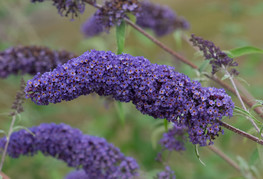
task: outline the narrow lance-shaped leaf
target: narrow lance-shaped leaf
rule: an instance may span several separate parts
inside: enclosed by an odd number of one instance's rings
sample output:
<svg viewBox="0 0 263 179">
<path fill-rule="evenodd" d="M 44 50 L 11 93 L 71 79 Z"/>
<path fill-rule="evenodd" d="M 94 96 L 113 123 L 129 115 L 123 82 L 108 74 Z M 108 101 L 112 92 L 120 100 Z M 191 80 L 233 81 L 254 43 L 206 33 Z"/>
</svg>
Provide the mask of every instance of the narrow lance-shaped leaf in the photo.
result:
<svg viewBox="0 0 263 179">
<path fill-rule="evenodd" d="M 263 50 L 252 46 L 247 46 L 243 47 L 232 49 L 228 51 L 225 51 L 225 52 L 230 58 L 234 58 L 249 54 L 263 54 Z"/>
<path fill-rule="evenodd" d="M 198 159 L 202 165 L 206 166 L 204 162 L 201 160 L 198 149 L 198 145 L 195 145 L 195 153 Z"/>
<path fill-rule="evenodd" d="M 122 23 L 118 26 L 116 28 L 116 32 L 117 48 L 117 54 L 121 54 L 123 52 L 125 43 L 125 32 L 126 26 L 124 21 L 122 21 Z"/>
</svg>

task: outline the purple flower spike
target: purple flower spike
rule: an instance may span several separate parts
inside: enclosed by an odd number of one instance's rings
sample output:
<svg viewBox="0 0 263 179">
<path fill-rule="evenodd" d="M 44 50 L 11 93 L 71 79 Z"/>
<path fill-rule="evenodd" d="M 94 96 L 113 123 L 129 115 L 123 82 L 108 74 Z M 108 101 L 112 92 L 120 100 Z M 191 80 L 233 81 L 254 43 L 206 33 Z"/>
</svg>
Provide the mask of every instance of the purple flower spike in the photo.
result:
<svg viewBox="0 0 263 179">
<path fill-rule="evenodd" d="M 127 179 L 137 175 L 138 165 L 134 159 L 130 157 L 125 157 L 120 151 L 120 150 L 109 143 L 103 138 L 92 136 L 82 134 L 80 130 L 72 128 L 65 124 L 56 124 L 53 123 L 49 124 L 42 124 L 36 127 L 33 127 L 29 129 L 34 135 L 25 130 L 21 130 L 17 132 L 12 133 L 7 152 L 10 157 L 15 158 L 19 157 L 21 155 L 26 155 L 31 156 L 40 151 L 45 155 L 54 157 L 67 163 L 69 167 L 82 168 L 88 174 L 90 178 L 103 178 L 111 179 L 122 178 Z M 0 141 L 0 148 L 4 148 L 6 142 L 6 138 L 2 138 Z"/>
<path fill-rule="evenodd" d="M 189 23 L 181 17 L 177 17 L 177 16 L 174 11 L 167 6 L 163 6 L 146 1 L 142 1 L 141 6 L 142 12 L 138 15 L 136 23 L 143 28 L 148 28 L 153 30 L 157 37 L 158 36 L 163 36 L 173 32 L 178 29 L 185 29 L 183 30 L 189 29 Z"/>
<path fill-rule="evenodd" d="M 17 74 L 20 72 L 23 74 L 27 73 L 32 75 L 36 75 L 37 73 L 38 72 L 43 73 L 50 70 L 55 68 L 58 64 L 63 64 L 63 63 L 76 56 L 72 53 L 71 53 L 64 51 L 58 51 L 50 50 L 50 49 L 46 47 L 32 46 L 17 46 L 19 47 L 14 47 L 7 49 L 4 51 L 0 52 L 0 78 L 4 78 L 10 75 L 11 74 Z"/>
<path fill-rule="evenodd" d="M 95 14 L 84 23 L 82 27 L 82 31 L 85 37 L 90 37 L 98 35 L 102 32 L 108 32 L 109 28 L 116 24 L 119 24 L 127 12 L 131 11 L 138 17 L 136 22 L 139 27 L 152 29 L 157 36 L 163 36 L 173 32 L 178 29 L 182 29 L 184 30 L 189 29 L 189 23 L 181 17 L 177 17 L 173 10 L 168 7 L 148 2 L 148 1 L 141 2 L 138 6 L 136 1 L 134 1 L 133 5 L 129 5 L 129 3 L 122 5 L 123 12 L 121 13 L 118 12 L 117 14 L 123 14 L 118 16 L 118 18 L 114 17 L 108 18 L 107 14 L 109 10 L 105 11 L 107 12 L 102 12 L 102 10 L 98 10 Z M 116 13 L 111 12 L 112 16 Z M 114 7 L 117 5 L 110 5 Z M 133 7 L 137 7 L 134 10 Z M 118 6 L 121 7 L 121 5 Z M 119 10 L 114 10 L 117 11 Z M 109 21 L 110 18 L 110 23 Z"/>
<path fill-rule="evenodd" d="M 185 150 L 184 143 L 185 142 L 187 141 L 186 136 L 187 128 L 178 126 L 173 126 L 173 128 L 168 131 L 169 132 L 163 134 L 163 138 L 160 141 L 160 143 L 162 147 L 164 150 L 174 151 L 181 151 Z"/>
<path fill-rule="evenodd" d="M 59 14 L 62 16 L 66 16 L 67 17 L 70 13 L 72 17 L 72 18 L 77 17 L 79 13 L 83 13 L 85 9 L 85 3 L 94 4 L 96 3 L 96 0 L 51 0 L 53 1 L 53 5 L 56 6 L 57 9 Z M 43 2 L 47 0 L 32 0 L 30 1 L 34 3 L 37 2 Z"/>
<path fill-rule="evenodd" d="M 104 29 L 108 29 L 107 30 L 111 27 L 115 25 L 120 25 L 122 20 L 126 17 L 128 17 L 127 14 L 127 13 L 131 13 L 135 15 L 136 15 L 139 13 L 140 9 L 140 4 L 138 0 L 111 0 L 105 2 L 104 6 L 97 11 L 94 16 L 97 18 L 98 22 L 99 23 L 103 25 Z"/>
<path fill-rule="evenodd" d="M 232 58 L 228 57 L 226 53 L 222 52 L 219 47 L 216 47 L 213 42 L 205 40 L 200 37 L 198 37 L 193 34 L 192 35 L 190 41 L 192 41 L 193 45 L 198 47 L 200 51 L 202 51 L 206 60 L 210 60 L 210 64 L 212 65 L 212 74 L 214 74 L 217 72 L 224 66 L 225 68 L 238 66 L 238 63 L 233 60 Z M 240 73 L 234 68 L 232 68 L 230 72 L 230 74 L 234 75 L 238 75 Z"/>
<path fill-rule="evenodd" d="M 150 61 L 142 57 L 134 57 L 128 54 L 117 55 L 109 51 L 108 52 L 92 50 L 86 52 L 82 55 L 76 58 L 69 60 L 66 64 L 60 65 L 51 72 L 47 72 L 42 75 L 38 74 L 32 79 L 27 82 L 27 86 L 25 90 L 27 97 L 32 99 L 36 104 L 43 105 L 47 105 L 50 103 L 58 103 L 64 100 L 69 101 L 74 99 L 81 95 L 87 95 L 91 93 L 96 93 L 101 96 L 111 96 L 116 100 L 123 102 L 132 102 L 138 110 L 155 118 L 165 118 L 178 126 L 183 126 L 187 127 L 191 143 L 203 145 L 207 145 L 207 140 L 211 143 L 219 134 L 222 130 L 217 120 L 221 120 L 223 116 L 232 116 L 233 109 L 234 105 L 230 97 L 225 93 L 224 89 L 219 89 L 211 87 L 202 87 L 200 83 L 196 81 L 191 81 L 191 79 L 185 75 L 174 71 L 173 67 L 163 65 L 151 64 Z"/>
<path fill-rule="evenodd" d="M 173 170 L 171 170 L 169 166 L 166 166 L 164 171 L 158 173 L 157 175 L 157 179 L 176 179 L 176 177 Z"/>
</svg>

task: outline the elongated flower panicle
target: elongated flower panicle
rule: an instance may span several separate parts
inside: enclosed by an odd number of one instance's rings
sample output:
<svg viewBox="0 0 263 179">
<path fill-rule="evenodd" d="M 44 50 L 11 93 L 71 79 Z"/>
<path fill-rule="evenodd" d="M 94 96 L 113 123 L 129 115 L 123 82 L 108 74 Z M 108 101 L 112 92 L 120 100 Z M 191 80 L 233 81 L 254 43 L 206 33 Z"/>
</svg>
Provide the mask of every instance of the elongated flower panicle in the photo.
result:
<svg viewBox="0 0 263 179">
<path fill-rule="evenodd" d="M 192 35 L 190 41 L 192 41 L 193 45 L 198 47 L 200 51 L 202 51 L 206 60 L 210 60 L 210 64 L 212 65 L 212 74 L 214 74 L 220 70 L 223 66 L 227 68 L 230 67 L 231 69 L 230 74 L 234 75 L 238 75 L 239 73 L 235 68 L 231 68 L 239 65 L 238 64 L 237 62 L 236 62 L 231 58 L 227 56 L 227 54 L 220 50 L 220 48 L 215 46 L 213 42 L 205 40 L 200 37 L 198 37 L 193 34 Z"/>
<path fill-rule="evenodd" d="M 123 102 L 132 102 L 138 110 L 155 118 L 165 118 L 169 121 L 173 121 L 175 125 L 188 127 L 189 140 L 195 144 L 206 145 L 208 139 L 211 142 L 222 130 L 219 124 L 216 120 L 221 120 L 223 116 L 231 116 L 234 105 L 230 97 L 225 93 L 224 89 L 218 89 L 211 87 L 201 87 L 200 83 L 196 81 L 192 81 L 185 75 L 174 71 L 173 67 L 163 65 L 151 64 L 150 61 L 142 57 L 134 57 L 128 54 L 117 55 L 109 51 L 108 52 L 92 50 L 86 52 L 82 55 L 76 58 L 69 60 L 66 64 L 60 65 L 51 72 L 47 72 L 42 75 L 38 74 L 32 79 L 28 81 L 26 89 L 27 97 L 32 99 L 36 104 L 43 105 L 47 105 L 50 103 L 58 103 L 64 100 L 69 101 L 74 99 L 81 95 L 87 95 L 94 92 L 101 96 L 111 96 L 116 100 Z"/>
<path fill-rule="evenodd" d="M 43 73 L 50 70 L 55 68 L 58 64 L 61 64 L 76 56 L 72 53 L 70 53 L 66 51 L 58 51 L 50 50 L 50 49 L 46 47 L 36 46 L 16 46 L 18 47 L 13 47 L 9 48 L 4 51 L 0 52 L 0 78 L 4 78 L 12 74 L 17 74 L 20 72 L 23 74 L 27 73 L 32 75 L 36 75 L 38 72 Z"/>
<path fill-rule="evenodd" d="M 106 29 L 106 30 L 115 25 L 120 25 L 122 20 L 126 17 L 128 17 L 127 14 L 130 13 L 136 15 L 139 13 L 140 9 L 140 4 L 138 0 L 110 0 L 105 2 L 104 6 L 102 6 L 97 12 L 96 10 L 95 16 L 98 20 L 99 23 L 102 24 L 104 29 Z"/>
<path fill-rule="evenodd" d="M 136 23 L 143 28 L 147 28 L 152 29 L 157 36 L 163 36 L 173 32 L 178 29 L 182 29 L 185 30 L 189 28 L 189 24 L 184 18 L 180 17 L 178 17 L 174 11 L 167 6 L 162 6 L 158 4 L 153 3 L 146 1 L 142 1 L 141 6 L 142 12 L 138 15 Z"/>
<path fill-rule="evenodd" d="M 178 126 L 174 125 L 173 128 L 168 131 L 169 132 L 164 133 L 162 138 L 159 143 L 160 143 L 163 149 L 163 150 L 176 151 L 181 151 L 185 150 L 184 144 L 187 140 L 185 135 L 187 131 L 187 128 L 184 126 Z"/>
<path fill-rule="evenodd" d="M 7 151 L 9 156 L 13 158 L 16 158 L 22 155 L 26 155 L 31 156 L 40 151 L 45 155 L 54 157 L 67 163 L 71 167 L 79 168 L 82 167 L 85 172 L 92 178 L 107 178 L 111 179 L 120 178 L 131 178 L 137 174 L 138 165 L 134 159 L 130 157 L 125 157 L 120 151 L 120 150 L 109 143 L 103 138 L 92 136 L 82 134 L 80 130 L 72 128 L 65 124 L 56 124 L 52 123 L 50 124 L 42 124 L 36 127 L 33 127 L 29 129 L 34 135 L 25 130 L 21 130 L 17 132 L 12 133 Z M 3 148 L 6 142 L 6 138 L 2 138 L 0 141 L 0 148 Z"/>
<path fill-rule="evenodd" d="M 173 170 L 171 170 L 169 166 L 166 166 L 164 171 L 158 173 L 157 175 L 157 179 L 176 179 L 176 177 Z"/>
<path fill-rule="evenodd" d="M 53 1 L 53 5 L 57 8 L 58 12 L 61 16 L 65 16 L 67 17 L 70 13 L 72 18 L 77 17 L 79 13 L 83 13 L 85 9 L 85 4 L 87 3 L 91 4 L 95 4 L 96 2 L 96 0 L 51 0 Z M 34 3 L 37 2 L 43 2 L 47 0 L 32 0 L 30 1 Z"/>
</svg>

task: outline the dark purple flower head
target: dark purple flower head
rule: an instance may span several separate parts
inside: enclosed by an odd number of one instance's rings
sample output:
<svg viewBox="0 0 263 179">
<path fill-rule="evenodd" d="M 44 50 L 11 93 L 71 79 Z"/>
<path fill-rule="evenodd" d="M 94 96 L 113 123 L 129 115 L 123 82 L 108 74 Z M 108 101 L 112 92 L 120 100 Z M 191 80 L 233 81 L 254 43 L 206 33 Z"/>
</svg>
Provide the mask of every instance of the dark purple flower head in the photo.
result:
<svg viewBox="0 0 263 179">
<path fill-rule="evenodd" d="M 42 75 L 38 74 L 32 79 L 28 81 L 26 89 L 27 97 L 32 99 L 36 104 L 43 105 L 47 105 L 50 103 L 58 103 L 64 100 L 67 101 L 73 100 L 81 95 L 87 95 L 91 93 L 96 93 L 102 96 L 111 96 L 116 100 L 123 102 L 132 102 L 138 110 L 155 118 L 165 118 L 169 121 L 172 121 L 175 125 L 187 127 L 190 139 L 194 144 L 206 145 L 208 141 L 215 139 L 222 130 L 217 120 L 221 120 L 223 116 L 231 116 L 233 111 L 234 104 L 224 90 L 211 87 L 202 87 L 200 83 L 196 81 L 191 81 L 191 79 L 185 75 L 174 71 L 173 67 L 163 65 L 151 64 L 150 61 L 142 57 L 134 57 L 128 54 L 117 55 L 109 51 L 108 52 L 92 50 L 86 52 L 82 55 L 76 58 L 69 60 L 66 64 L 60 65 L 51 72 L 47 72 Z"/>
<path fill-rule="evenodd" d="M 103 6 L 96 12 L 94 16 L 96 17 L 99 23 L 103 25 L 104 29 L 108 29 L 107 30 L 111 27 L 115 25 L 120 25 L 122 20 L 126 17 L 128 17 L 126 13 L 130 13 L 136 15 L 139 13 L 140 9 L 140 5 L 138 0 L 111 0 L 105 2 L 104 6 Z"/>
<path fill-rule="evenodd" d="M 25 82 L 23 78 L 21 78 L 20 86 L 20 90 L 17 92 L 16 97 L 16 98 L 13 103 L 11 109 L 15 110 L 11 112 L 10 115 L 10 116 L 14 116 L 18 114 L 23 112 L 24 111 L 23 104 L 25 101 L 25 86 L 26 86 Z"/>
<path fill-rule="evenodd" d="M 173 170 L 171 170 L 169 166 L 166 166 L 164 171 L 158 173 L 157 175 L 157 179 L 176 179 L 176 177 Z"/>
<path fill-rule="evenodd" d="M 21 130 L 17 132 L 12 133 L 7 152 L 10 157 L 16 158 L 22 155 L 32 156 L 40 151 L 45 155 L 54 157 L 67 163 L 69 167 L 81 168 L 92 178 L 106 178 L 110 179 L 123 178 L 131 178 L 137 174 L 138 165 L 134 159 L 130 157 L 125 157 L 120 151 L 120 150 L 109 143 L 103 138 L 96 137 L 94 136 L 84 135 L 80 130 L 72 128 L 65 124 L 56 124 L 53 123 L 49 124 L 42 124 L 36 127 L 33 127 L 29 129 L 34 135 L 25 130 Z M 6 138 L 2 138 L 0 141 L 0 148 L 3 148 L 6 142 Z"/>
<path fill-rule="evenodd" d="M 219 47 L 216 47 L 213 42 L 205 40 L 200 37 L 198 37 L 193 34 L 192 35 L 190 41 L 192 41 L 193 45 L 198 47 L 200 51 L 202 51 L 206 60 L 210 60 L 210 64 L 212 65 L 212 74 L 214 74 L 219 71 L 222 67 L 226 67 L 225 68 L 238 66 L 238 63 L 233 60 L 232 58 L 228 57 L 226 53 L 222 52 Z M 234 75 L 238 75 L 240 73 L 234 68 L 232 68 L 230 72 L 230 74 Z"/>
<path fill-rule="evenodd" d="M 70 13 L 72 17 L 72 18 L 77 17 L 79 13 L 83 13 L 85 9 L 85 3 L 95 4 L 96 2 L 96 0 L 51 0 L 53 1 L 53 5 L 58 9 L 58 13 L 62 16 L 66 16 L 67 17 Z M 37 2 L 43 2 L 46 0 L 32 0 L 30 1 L 34 3 Z"/>
<path fill-rule="evenodd" d="M 185 150 L 184 143 L 185 142 L 187 141 L 186 136 L 185 136 L 187 132 L 187 128 L 183 126 L 178 126 L 174 125 L 172 129 L 171 129 L 166 133 L 163 134 L 163 138 L 160 141 L 161 147 L 162 145 L 163 150 L 176 151 L 180 151 Z"/>
<path fill-rule="evenodd" d="M 13 47 L 9 48 L 4 51 L 0 52 L 0 77 L 3 78 L 7 77 L 11 74 L 17 74 L 20 72 L 23 74 L 27 73 L 33 75 L 37 74 L 38 72 L 43 73 L 50 70 L 54 68 L 59 64 L 65 63 L 67 61 L 76 56 L 72 53 L 71 53 L 64 51 L 58 51 L 50 50 L 50 49 L 46 47 L 34 46 L 16 46 L 18 47 Z"/>
<path fill-rule="evenodd" d="M 175 13 L 168 7 L 164 6 L 161 6 L 157 4 L 151 3 L 147 1 L 144 1 L 140 3 L 140 8 L 136 9 L 135 13 L 136 12 L 138 11 L 140 13 L 136 13 L 137 17 L 137 19 L 136 23 L 143 28 L 148 28 L 153 30 L 157 36 L 161 36 L 169 34 L 178 29 L 188 29 L 189 27 L 189 23 L 181 17 L 177 17 Z M 100 23 L 103 21 L 108 22 L 107 20 L 108 16 L 104 17 L 105 13 L 101 13 L 101 10 L 98 10 L 95 14 L 84 23 L 82 27 L 82 31 L 85 36 L 88 37 L 96 36 L 102 32 L 106 32 L 110 29 L 108 28 L 112 26 L 116 23 L 109 23 L 112 25 L 105 25 L 105 23 Z M 117 21 L 121 22 L 121 18 L 126 17 L 122 15 L 120 19 Z"/>
<path fill-rule="evenodd" d="M 92 16 L 86 21 L 85 22 L 82 26 L 81 30 L 85 37 L 87 37 L 87 38 L 95 36 L 105 31 L 106 31 L 106 30 L 103 25 L 104 24 L 99 23 L 99 21 L 94 14 L 93 16 Z"/>
<path fill-rule="evenodd" d="M 163 6 L 146 1 L 142 1 L 141 6 L 142 12 L 138 15 L 136 23 L 140 26 L 144 28 L 147 28 L 152 29 L 157 36 L 161 36 L 166 35 L 173 32 L 177 29 L 188 29 L 189 27 L 189 23 L 181 17 L 177 16 L 174 11 L 167 6 Z"/>
</svg>

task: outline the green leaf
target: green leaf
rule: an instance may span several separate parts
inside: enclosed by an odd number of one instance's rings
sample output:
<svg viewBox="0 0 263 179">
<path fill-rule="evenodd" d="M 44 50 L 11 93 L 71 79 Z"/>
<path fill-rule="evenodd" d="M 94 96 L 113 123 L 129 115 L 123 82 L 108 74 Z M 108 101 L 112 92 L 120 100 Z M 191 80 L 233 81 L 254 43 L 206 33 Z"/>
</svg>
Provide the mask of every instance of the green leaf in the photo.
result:
<svg viewBox="0 0 263 179">
<path fill-rule="evenodd" d="M 197 157 L 202 165 L 206 166 L 204 162 L 201 160 L 198 149 L 198 145 L 195 145 L 195 153 Z"/>
<path fill-rule="evenodd" d="M 253 110 L 258 107 L 263 107 L 263 100 L 256 100 L 256 102 L 251 108 L 251 110 Z"/>
<path fill-rule="evenodd" d="M 123 20 L 119 26 L 116 26 L 116 32 L 117 48 L 117 54 L 121 54 L 123 52 L 125 43 L 125 31 L 126 25 L 124 21 Z"/>
<path fill-rule="evenodd" d="M 231 77 L 230 76 L 229 74 L 225 74 L 221 79 L 222 81 Z"/>
<path fill-rule="evenodd" d="M 225 52 L 230 58 L 234 58 L 249 54 L 259 54 L 257 53 L 263 54 L 263 50 L 252 46 L 246 46 L 238 48 L 237 48 L 229 50 L 230 51 L 225 51 Z"/>
<path fill-rule="evenodd" d="M 256 122 L 260 124 L 262 123 L 256 119 L 252 114 L 239 107 L 235 106 L 234 108 L 234 112 L 245 115 L 245 116 L 249 117 L 255 121 Z"/>
<path fill-rule="evenodd" d="M 136 23 L 136 16 L 131 13 L 127 13 L 127 15 L 130 21 L 133 21 L 131 22 Z"/>
</svg>

